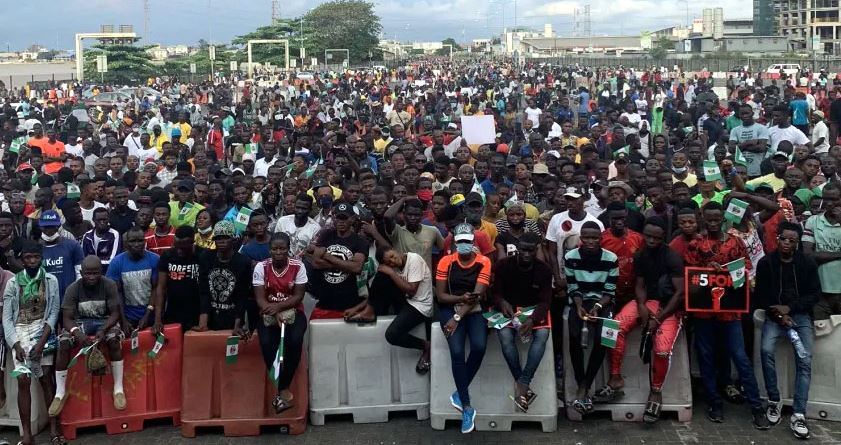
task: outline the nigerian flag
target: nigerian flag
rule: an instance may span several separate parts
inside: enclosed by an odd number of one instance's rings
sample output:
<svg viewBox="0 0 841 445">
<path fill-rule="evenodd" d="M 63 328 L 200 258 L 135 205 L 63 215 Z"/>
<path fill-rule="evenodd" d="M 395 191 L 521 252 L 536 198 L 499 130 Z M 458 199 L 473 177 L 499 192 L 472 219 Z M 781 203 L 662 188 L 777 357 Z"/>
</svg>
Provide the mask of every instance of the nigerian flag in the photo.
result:
<svg viewBox="0 0 841 445">
<path fill-rule="evenodd" d="M 732 280 L 733 288 L 737 289 L 741 287 L 745 284 L 745 258 L 740 258 L 725 264 L 725 266 L 730 274 Z"/>
<path fill-rule="evenodd" d="M 720 170 L 718 164 L 714 161 L 703 161 L 703 170 L 704 176 L 706 181 L 717 181 L 722 179 Z"/>
<path fill-rule="evenodd" d="M 609 319 L 604 319 L 602 325 L 600 340 L 600 345 L 610 348 L 615 348 L 618 337 L 620 326 L 619 322 L 617 320 Z"/>
<path fill-rule="evenodd" d="M 734 157 L 734 163 L 738 165 L 741 165 L 747 167 L 747 159 L 738 147 L 736 147 L 736 149 Z"/>
<path fill-rule="evenodd" d="M 746 202 L 739 199 L 733 198 L 726 209 L 725 215 L 725 219 L 735 224 L 739 224 L 742 220 L 745 214 L 747 208 L 749 204 Z"/>
</svg>

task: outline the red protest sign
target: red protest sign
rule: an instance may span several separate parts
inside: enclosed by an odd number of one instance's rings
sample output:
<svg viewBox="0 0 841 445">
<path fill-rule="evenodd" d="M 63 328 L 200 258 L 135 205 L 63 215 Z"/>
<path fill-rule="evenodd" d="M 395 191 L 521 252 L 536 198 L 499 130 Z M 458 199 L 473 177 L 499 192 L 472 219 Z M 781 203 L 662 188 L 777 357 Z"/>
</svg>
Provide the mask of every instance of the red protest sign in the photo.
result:
<svg viewBox="0 0 841 445">
<path fill-rule="evenodd" d="M 748 313 L 750 299 L 749 288 L 747 284 L 737 289 L 733 288 L 732 278 L 727 270 L 717 271 L 712 268 L 686 267 L 684 279 L 685 293 L 685 308 L 686 312 L 705 313 Z"/>
</svg>

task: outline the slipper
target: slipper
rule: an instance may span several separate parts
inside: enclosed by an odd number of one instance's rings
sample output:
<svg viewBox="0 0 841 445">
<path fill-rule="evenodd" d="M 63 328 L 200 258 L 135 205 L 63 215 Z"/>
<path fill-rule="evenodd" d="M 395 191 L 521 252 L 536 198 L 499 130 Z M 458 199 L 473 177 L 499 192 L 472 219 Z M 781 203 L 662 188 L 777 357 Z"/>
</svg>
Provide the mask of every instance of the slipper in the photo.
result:
<svg viewBox="0 0 841 445">
<path fill-rule="evenodd" d="M 573 401 L 572 406 L 579 414 L 583 415 L 587 413 L 586 405 L 585 404 L 584 399 L 577 399 Z"/>
<path fill-rule="evenodd" d="M 359 318 L 359 314 L 355 314 L 355 315 L 345 318 L 345 322 L 349 323 L 360 324 L 370 324 L 375 323 L 377 319 L 376 316 L 375 316 L 371 318 Z"/>
<path fill-rule="evenodd" d="M 643 417 L 643 420 L 645 423 L 652 424 L 659 420 L 662 403 L 650 400 L 646 402 L 646 406 Z"/>
<path fill-rule="evenodd" d="M 529 388 L 526 392 L 525 395 L 527 397 L 527 401 L 528 405 L 531 405 L 537 397 L 537 394 L 534 392 Z"/>
<path fill-rule="evenodd" d="M 606 384 L 601 388 L 594 393 L 593 399 L 595 403 L 609 403 L 614 401 L 624 396 L 624 392 L 620 389 L 615 389 L 610 386 Z"/>
<path fill-rule="evenodd" d="M 295 405 L 289 401 L 285 400 L 279 395 L 274 398 L 272 402 L 272 406 L 274 409 L 276 414 L 279 414 L 284 411 L 293 407 Z"/>
<path fill-rule="evenodd" d="M 66 438 L 62 435 L 58 435 L 51 438 L 51 442 L 49 442 L 53 445 L 65 445 L 68 443 L 67 442 Z"/>
<path fill-rule="evenodd" d="M 425 375 L 429 372 L 431 364 L 429 359 L 424 359 L 423 354 L 416 365 L 416 372 L 420 375 Z"/>
<path fill-rule="evenodd" d="M 529 408 L 528 401 L 527 397 L 525 395 L 521 395 L 517 397 L 514 397 L 509 395 L 509 397 L 515 404 L 523 413 L 527 413 Z"/>
<path fill-rule="evenodd" d="M 585 398 L 583 402 L 585 409 L 586 413 L 591 413 L 595 410 L 594 409 L 592 398 L 588 397 L 586 398 Z"/>
</svg>

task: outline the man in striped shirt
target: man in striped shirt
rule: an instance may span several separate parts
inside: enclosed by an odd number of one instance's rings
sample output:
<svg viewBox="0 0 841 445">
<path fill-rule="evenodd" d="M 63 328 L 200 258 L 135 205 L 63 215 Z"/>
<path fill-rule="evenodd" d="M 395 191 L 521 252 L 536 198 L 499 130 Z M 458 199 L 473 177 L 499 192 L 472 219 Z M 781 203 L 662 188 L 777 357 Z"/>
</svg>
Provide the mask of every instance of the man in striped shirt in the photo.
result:
<svg viewBox="0 0 841 445">
<path fill-rule="evenodd" d="M 599 341 L 602 324 L 601 320 L 589 317 L 612 318 L 616 287 L 619 275 L 618 259 L 615 254 L 600 247 L 602 231 L 597 223 L 588 221 L 583 224 L 580 233 L 581 246 L 568 252 L 564 257 L 567 292 L 573 302 L 568 316 L 569 330 L 569 349 L 574 373 L 578 388 L 572 407 L 584 415 L 593 411 L 593 403 L 589 393 L 594 379 L 605 359 L 606 349 Z M 584 352 L 587 347 L 592 349 L 585 371 Z"/>
</svg>

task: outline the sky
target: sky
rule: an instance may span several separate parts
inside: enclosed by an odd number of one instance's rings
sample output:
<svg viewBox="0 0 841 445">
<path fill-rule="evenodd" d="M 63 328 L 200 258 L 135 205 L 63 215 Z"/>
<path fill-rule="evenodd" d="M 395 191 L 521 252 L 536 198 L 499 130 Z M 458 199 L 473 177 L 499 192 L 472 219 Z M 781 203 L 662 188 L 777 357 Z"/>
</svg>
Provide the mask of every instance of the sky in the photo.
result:
<svg viewBox="0 0 841 445">
<path fill-rule="evenodd" d="M 517 25 L 542 30 L 544 24 L 550 23 L 558 36 L 571 36 L 575 28 L 575 10 L 589 3 L 592 35 L 633 35 L 670 26 L 685 25 L 688 5 L 690 19 L 700 18 L 702 7 L 723 6 L 725 19 L 746 19 L 751 17 L 752 0 L 710 0 L 703 2 L 684 0 L 561 0 L 375 0 L 375 10 L 381 19 L 384 38 L 406 41 L 439 41 L 451 36 L 461 43 L 476 38 L 487 38 L 515 25 L 515 4 Z M 31 20 L 6 20 L 0 34 L 0 50 L 22 50 L 34 43 L 51 48 L 72 49 L 76 32 L 98 32 L 101 24 L 130 24 L 142 37 L 144 25 L 143 0 L 35 0 L 26 2 L 11 2 L 3 7 L 5 17 L 38 17 L 38 28 L 34 31 Z M 233 37 L 244 34 L 271 21 L 271 0 L 148 0 L 150 7 L 149 40 L 142 43 L 179 44 L 194 45 L 199 39 L 228 44 Z M 325 0 L 281 0 L 281 17 L 296 17 Z"/>
</svg>

